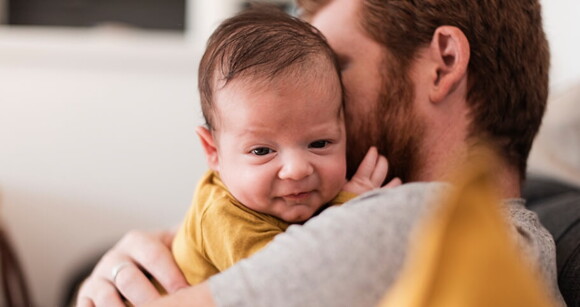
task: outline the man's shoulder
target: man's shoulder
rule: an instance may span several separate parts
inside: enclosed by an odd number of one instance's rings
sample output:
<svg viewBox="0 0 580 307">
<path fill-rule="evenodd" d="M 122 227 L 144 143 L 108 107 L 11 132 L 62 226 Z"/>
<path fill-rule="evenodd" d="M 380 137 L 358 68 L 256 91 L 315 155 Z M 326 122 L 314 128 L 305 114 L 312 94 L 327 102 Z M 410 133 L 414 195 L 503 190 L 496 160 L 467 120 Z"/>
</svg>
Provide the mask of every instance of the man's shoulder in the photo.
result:
<svg viewBox="0 0 580 307">
<path fill-rule="evenodd" d="M 418 182 L 401 185 L 395 188 L 388 188 L 378 189 L 362 194 L 359 196 L 346 203 L 347 207 L 352 206 L 368 205 L 371 206 L 382 206 L 395 207 L 412 205 L 421 206 L 438 201 L 444 194 L 451 190 L 451 185 L 443 182 Z"/>
<path fill-rule="evenodd" d="M 373 228 L 382 233 L 391 229 L 410 228 L 435 208 L 440 202 L 441 198 L 451 188 L 449 184 L 438 182 L 422 183 L 405 184 L 391 189 L 379 189 L 362 194 L 341 206 L 337 206 L 326 209 L 322 214 L 310 220 L 307 224 L 315 224 L 319 227 L 332 229 L 331 224 L 340 224 L 339 230 L 349 229 L 353 231 L 359 228 L 371 233 Z"/>
</svg>

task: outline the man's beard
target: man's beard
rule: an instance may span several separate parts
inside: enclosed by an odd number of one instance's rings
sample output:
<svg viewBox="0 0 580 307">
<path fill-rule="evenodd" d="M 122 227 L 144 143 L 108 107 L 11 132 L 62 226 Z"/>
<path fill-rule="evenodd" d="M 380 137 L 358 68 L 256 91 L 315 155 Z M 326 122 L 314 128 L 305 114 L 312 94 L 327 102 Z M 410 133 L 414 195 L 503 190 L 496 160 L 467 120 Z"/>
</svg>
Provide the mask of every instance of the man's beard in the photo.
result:
<svg viewBox="0 0 580 307">
<path fill-rule="evenodd" d="M 360 118 L 356 121 L 347 115 L 347 171 L 348 179 L 352 177 L 371 145 L 376 146 L 380 154 L 385 155 L 389 163 L 389 170 L 385 183 L 396 177 L 400 178 L 403 182 L 412 181 L 416 176 L 417 171 L 421 168 L 420 151 L 420 145 L 425 124 L 417 114 L 413 106 L 414 94 L 413 85 L 401 70 L 388 72 L 389 76 L 383 76 L 383 88 L 374 106 L 373 111 L 368 113 L 368 118 Z M 347 110 L 347 114 L 354 114 Z"/>
</svg>

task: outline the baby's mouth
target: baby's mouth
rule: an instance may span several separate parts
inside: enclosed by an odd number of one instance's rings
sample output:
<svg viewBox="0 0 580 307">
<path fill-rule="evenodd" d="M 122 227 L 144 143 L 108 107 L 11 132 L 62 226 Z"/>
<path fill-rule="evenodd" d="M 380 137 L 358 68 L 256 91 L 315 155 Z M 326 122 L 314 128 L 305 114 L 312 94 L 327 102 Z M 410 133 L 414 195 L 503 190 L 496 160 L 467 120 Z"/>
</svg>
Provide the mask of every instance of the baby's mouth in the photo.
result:
<svg viewBox="0 0 580 307">
<path fill-rule="evenodd" d="M 309 191 L 307 192 L 292 193 L 290 194 L 284 195 L 281 197 L 285 199 L 297 201 L 304 200 L 311 196 L 312 192 L 313 191 Z"/>
</svg>

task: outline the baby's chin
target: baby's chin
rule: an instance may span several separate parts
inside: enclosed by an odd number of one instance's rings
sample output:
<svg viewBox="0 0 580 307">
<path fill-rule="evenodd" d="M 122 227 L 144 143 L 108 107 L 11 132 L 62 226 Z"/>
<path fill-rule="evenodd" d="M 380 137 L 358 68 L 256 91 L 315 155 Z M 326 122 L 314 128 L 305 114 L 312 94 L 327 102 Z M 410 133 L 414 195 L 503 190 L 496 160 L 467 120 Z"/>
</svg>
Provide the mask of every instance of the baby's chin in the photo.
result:
<svg viewBox="0 0 580 307">
<path fill-rule="evenodd" d="M 310 216 L 303 218 L 305 217 L 299 217 L 287 219 L 281 219 L 284 221 L 291 224 L 302 224 L 312 217 L 314 215 L 308 215 Z"/>
<path fill-rule="evenodd" d="M 312 207 L 306 208 L 295 208 L 290 212 L 285 213 L 283 216 L 277 216 L 282 220 L 288 223 L 293 224 L 301 224 L 307 221 L 311 218 L 319 213 L 325 206 L 321 205 L 315 206 L 317 209 L 312 211 Z"/>
<path fill-rule="evenodd" d="M 301 224 L 305 222 L 313 216 L 314 214 L 310 213 L 312 214 L 298 214 L 281 216 L 277 217 L 284 221 L 291 224 Z"/>
</svg>

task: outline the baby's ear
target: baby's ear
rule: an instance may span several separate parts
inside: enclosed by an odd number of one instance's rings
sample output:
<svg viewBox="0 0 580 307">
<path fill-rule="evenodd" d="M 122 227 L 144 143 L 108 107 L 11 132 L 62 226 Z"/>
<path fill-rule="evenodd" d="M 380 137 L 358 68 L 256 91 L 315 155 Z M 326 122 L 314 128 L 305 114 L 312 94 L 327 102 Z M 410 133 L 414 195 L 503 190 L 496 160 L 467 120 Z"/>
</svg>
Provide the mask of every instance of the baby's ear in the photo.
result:
<svg viewBox="0 0 580 307">
<path fill-rule="evenodd" d="M 207 161 L 210 168 L 215 171 L 219 171 L 219 162 L 217 149 L 213 135 L 206 127 L 200 126 L 196 128 L 196 132 L 201 142 L 203 148 L 205 152 Z"/>
</svg>

